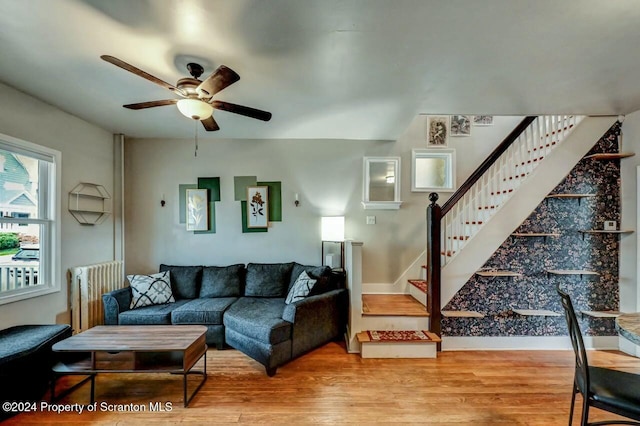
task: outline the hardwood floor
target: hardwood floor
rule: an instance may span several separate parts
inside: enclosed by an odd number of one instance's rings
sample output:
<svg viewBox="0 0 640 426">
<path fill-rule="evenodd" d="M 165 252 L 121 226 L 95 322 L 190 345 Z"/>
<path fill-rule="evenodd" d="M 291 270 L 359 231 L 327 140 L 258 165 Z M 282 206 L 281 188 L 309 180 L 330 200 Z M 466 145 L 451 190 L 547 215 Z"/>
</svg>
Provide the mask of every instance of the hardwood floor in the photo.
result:
<svg viewBox="0 0 640 426">
<path fill-rule="evenodd" d="M 567 425 L 573 374 L 573 353 L 569 351 L 493 351 L 441 352 L 437 359 L 361 359 L 358 354 L 347 354 L 342 344 L 330 343 L 278 369 L 275 377 L 267 377 L 262 366 L 236 350 L 209 350 L 207 356 L 208 380 L 187 409 L 182 407 L 182 377 L 163 374 L 100 374 L 96 381 L 97 412 L 87 412 L 89 385 L 84 386 L 61 400 L 60 404 L 81 404 L 85 412 L 42 412 L 24 413 L 7 420 L 6 425 L 45 424 L 113 424 L 176 423 L 209 424 L 215 423 L 282 424 L 352 423 L 359 424 L 386 423 L 494 425 Z M 618 352 L 590 351 L 591 364 L 617 368 L 640 374 L 640 360 Z M 171 402 L 171 411 L 151 412 L 149 402 Z M 117 404 L 127 407 L 145 407 L 145 412 L 117 412 Z M 591 420 L 611 419 L 612 415 L 593 409 Z M 66 386 L 77 381 L 78 377 L 61 379 L 59 386 Z M 116 411 L 106 411 L 100 408 L 104 403 Z"/>
</svg>

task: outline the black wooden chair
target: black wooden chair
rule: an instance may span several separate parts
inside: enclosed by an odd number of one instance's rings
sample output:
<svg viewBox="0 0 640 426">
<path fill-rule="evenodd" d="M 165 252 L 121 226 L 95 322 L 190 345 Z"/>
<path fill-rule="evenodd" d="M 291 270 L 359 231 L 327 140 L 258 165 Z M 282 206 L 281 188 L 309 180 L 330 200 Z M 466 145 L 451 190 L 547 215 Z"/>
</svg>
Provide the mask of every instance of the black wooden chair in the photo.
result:
<svg viewBox="0 0 640 426">
<path fill-rule="evenodd" d="M 590 425 L 621 424 L 640 425 L 640 422 L 621 420 L 604 421 L 588 423 L 589 408 L 594 407 L 632 419 L 640 421 L 640 375 L 605 368 L 589 366 L 586 352 L 577 318 L 569 295 L 558 289 L 565 315 L 571 340 L 575 354 L 576 363 L 573 390 L 569 420 L 569 426 L 572 424 L 576 396 L 578 392 L 582 395 L 583 401 L 581 425 L 586 426 Z"/>
</svg>

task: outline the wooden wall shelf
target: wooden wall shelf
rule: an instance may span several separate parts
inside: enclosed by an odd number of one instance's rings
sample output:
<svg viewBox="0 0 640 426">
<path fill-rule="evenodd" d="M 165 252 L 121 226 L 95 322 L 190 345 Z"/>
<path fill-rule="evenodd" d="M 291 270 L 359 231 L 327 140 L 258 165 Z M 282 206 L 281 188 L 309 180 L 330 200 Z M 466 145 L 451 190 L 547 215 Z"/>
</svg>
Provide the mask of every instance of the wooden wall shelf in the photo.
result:
<svg viewBox="0 0 640 426">
<path fill-rule="evenodd" d="M 476 311 L 441 311 L 441 314 L 445 317 L 468 318 L 484 318 L 485 315 Z"/>
<path fill-rule="evenodd" d="M 615 234 L 630 234 L 634 232 L 633 230 L 581 230 L 578 232 L 589 234 L 608 234 L 606 233 Z"/>
<path fill-rule="evenodd" d="M 561 235 L 558 233 L 512 233 L 512 236 L 517 237 L 545 237 L 543 238 L 550 237 L 558 237 Z"/>
<path fill-rule="evenodd" d="M 587 194 L 569 193 L 560 193 L 558 194 L 550 194 L 546 196 L 546 198 L 550 198 L 569 199 L 579 199 L 589 197 L 594 197 L 597 195 L 592 193 Z"/>
<path fill-rule="evenodd" d="M 524 275 L 516 272 L 501 270 L 497 270 L 499 271 L 477 271 L 476 274 L 477 275 L 484 277 L 521 277 Z"/>
<path fill-rule="evenodd" d="M 601 275 L 597 272 L 588 270 L 547 270 L 545 271 L 549 274 L 558 275 L 582 275 L 580 276 L 587 275 Z"/>
<path fill-rule="evenodd" d="M 622 313 L 618 311 L 581 311 L 582 315 L 587 316 L 589 316 L 595 318 L 614 318 L 620 315 Z"/>
<path fill-rule="evenodd" d="M 634 156 L 636 154 L 634 153 L 598 153 L 590 155 L 584 157 L 584 159 L 605 160 L 609 160 L 625 158 Z"/>
<path fill-rule="evenodd" d="M 548 310 L 536 309 L 512 309 L 513 312 L 520 315 L 525 316 L 555 316 L 553 317 L 561 316 L 561 314 L 553 311 Z"/>
</svg>

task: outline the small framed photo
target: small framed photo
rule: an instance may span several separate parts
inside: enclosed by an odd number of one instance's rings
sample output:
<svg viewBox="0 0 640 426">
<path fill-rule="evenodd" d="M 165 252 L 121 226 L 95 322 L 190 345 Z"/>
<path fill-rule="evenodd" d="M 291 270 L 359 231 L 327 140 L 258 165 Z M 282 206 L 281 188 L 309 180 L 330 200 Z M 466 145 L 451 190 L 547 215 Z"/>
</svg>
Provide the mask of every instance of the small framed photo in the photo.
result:
<svg viewBox="0 0 640 426">
<path fill-rule="evenodd" d="M 186 227 L 187 231 L 204 231 L 208 230 L 208 217 L 209 219 L 208 210 L 207 189 L 186 189 Z"/>
<path fill-rule="evenodd" d="M 493 116 L 491 115 L 477 115 L 473 117 L 473 122 L 474 126 L 488 126 L 493 125 Z"/>
<path fill-rule="evenodd" d="M 437 147 L 446 147 L 448 142 L 449 131 L 448 126 L 448 121 L 449 121 L 447 116 L 429 116 L 427 122 L 427 146 L 432 148 Z"/>
<path fill-rule="evenodd" d="M 604 230 L 609 231 L 613 231 L 617 230 L 617 222 L 615 221 L 604 221 Z"/>
<path fill-rule="evenodd" d="M 268 228 L 268 186 L 249 186 L 247 189 L 247 228 Z"/>
<path fill-rule="evenodd" d="M 452 137 L 466 136 L 470 136 L 471 130 L 471 117 L 467 115 L 452 115 L 450 118 L 450 131 Z"/>
</svg>

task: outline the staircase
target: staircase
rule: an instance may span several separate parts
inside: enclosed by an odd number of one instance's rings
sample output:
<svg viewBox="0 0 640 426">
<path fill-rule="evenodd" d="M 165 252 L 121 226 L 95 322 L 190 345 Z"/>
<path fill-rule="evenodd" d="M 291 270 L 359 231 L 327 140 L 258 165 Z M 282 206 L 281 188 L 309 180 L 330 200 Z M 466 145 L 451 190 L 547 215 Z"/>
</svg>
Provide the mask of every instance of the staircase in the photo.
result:
<svg viewBox="0 0 640 426">
<path fill-rule="evenodd" d="M 357 342 L 363 357 L 435 357 L 440 345 L 440 331 L 441 309 L 462 287 L 545 197 L 570 171 L 615 121 L 614 117 L 541 116 L 526 118 L 442 207 L 437 205 L 438 194 L 430 194 L 432 203 L 428 210 L 428 265 L 425 278 L 409 280 L 409 295 L 393 295 L 414 298 L 418 303 L 412 306 L 399 297 L 395 299 L 384 299 L 392 295 L 362 295 L 359 306 L 352 307 L 352 316 L 360 315 L 349 326 L 355 332 L 348 341 L 350 350 L 356 351 L 353 336 L 357 336 Z M 398 330 L 398 335 L 411 335 L 410 331 L 424 331 L 430 340 L 391 341 L 387 342 L 373 341 L 376 331 Z M 446 312 L 452 316 L 476 316 L 476 312 Z M 352 299 L 361 295 L 352 289 Z"/>
</svg>

